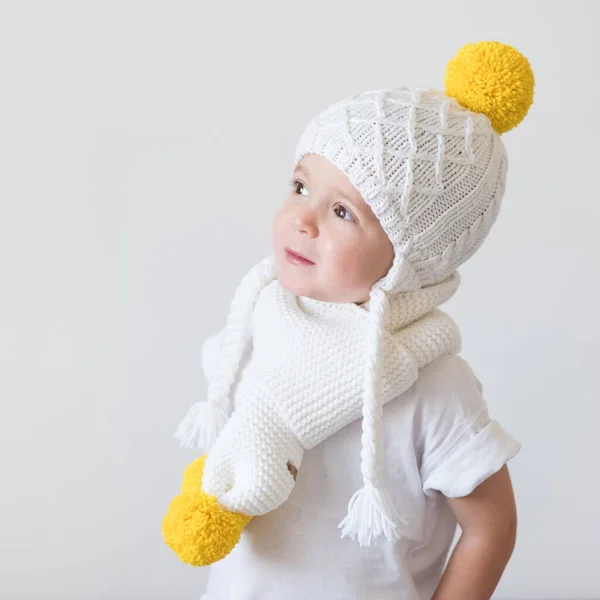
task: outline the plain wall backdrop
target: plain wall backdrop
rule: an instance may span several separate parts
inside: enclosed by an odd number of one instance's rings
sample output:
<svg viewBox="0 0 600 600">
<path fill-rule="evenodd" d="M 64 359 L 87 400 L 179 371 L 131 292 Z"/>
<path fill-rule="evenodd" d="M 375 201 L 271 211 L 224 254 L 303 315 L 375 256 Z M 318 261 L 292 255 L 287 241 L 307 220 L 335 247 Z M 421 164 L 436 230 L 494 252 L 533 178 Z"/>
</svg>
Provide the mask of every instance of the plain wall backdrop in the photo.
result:
<svg viewBox="0 0 600 600">
<path fill-rule="evenodd" d="M 600 599 L 599 416 L 597 377 L 600 355 L 599 298 L 600 156 L 598 3 L 594 1 L 362 1 L 244 2 L 17 1 L 0 3 L 0 599 L 198 599 L 206 573 L 182 564 L 164 544 L 159 526 L 171 498 L 177 493 L 183 468 L 195 455 L 178 447 L 171 435 L 190 404 L 203 397 L 205 385 L 201 367 L 201 341 L 222 327 L 235 286 L 247 269 L 270 251 L 271 218 L 287 193 L 295 144 L 308 119 L 337 99 L 366 89 L 410 85 L 442 88 L 445 66 L 464 43 L 491 39 L 513 44 L 530 59 L 537 79 L 535 105 L 521 126 L 504 136 L 509 156 L 509 181 L 501 215 L 484 246 L 462 270 L 463 287 L 446 308 L 463 329 L 464 355 L 482 381 L 490 412 L 524 447 L 511 466 L 519 512 L 518 545 L 495 597 L 507 599 Z"/>
</svg>

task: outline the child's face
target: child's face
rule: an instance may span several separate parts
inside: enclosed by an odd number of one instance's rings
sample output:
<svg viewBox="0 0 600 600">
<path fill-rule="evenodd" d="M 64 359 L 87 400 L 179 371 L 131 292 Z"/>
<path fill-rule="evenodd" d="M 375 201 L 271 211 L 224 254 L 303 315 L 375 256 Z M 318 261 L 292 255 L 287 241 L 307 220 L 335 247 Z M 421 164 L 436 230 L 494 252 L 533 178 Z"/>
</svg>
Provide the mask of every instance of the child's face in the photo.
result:
<svg viewBox="0 0 600 600">
<path fill-rule="evenodd" d="M 372 285 L 387 274 L 392 265 L 394 254 L 393 246 L 370 208 L 348 178 L 332 163 L 321 156 L 309 154 L 299 162 L 294 171 L 290 194 L 276 215 L 273 228 L 273 242 L 278 278 L 283 288 L 297 296 L 306 296 L 320 301 L 361 303 L 367 301 Z M 311 262 L 294 258 L 293 253 L 298 253 Z"/>
</svg>

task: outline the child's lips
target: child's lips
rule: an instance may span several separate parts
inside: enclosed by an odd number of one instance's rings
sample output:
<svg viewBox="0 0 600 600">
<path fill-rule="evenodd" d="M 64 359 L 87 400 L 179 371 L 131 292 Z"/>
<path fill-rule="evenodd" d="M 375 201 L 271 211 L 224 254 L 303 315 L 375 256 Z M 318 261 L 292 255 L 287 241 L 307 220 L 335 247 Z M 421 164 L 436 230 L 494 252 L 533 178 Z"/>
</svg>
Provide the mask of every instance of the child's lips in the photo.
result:
<svg viewBox="0 0 600 600">
<path fill-rule="evenodd" d="M 297 265 L 310 266 L 316 264 L 303 256 L 293 251 L 288 248 L 285 248 L 285 252 L 286 260 L 291 263 Z"/>
</svg>

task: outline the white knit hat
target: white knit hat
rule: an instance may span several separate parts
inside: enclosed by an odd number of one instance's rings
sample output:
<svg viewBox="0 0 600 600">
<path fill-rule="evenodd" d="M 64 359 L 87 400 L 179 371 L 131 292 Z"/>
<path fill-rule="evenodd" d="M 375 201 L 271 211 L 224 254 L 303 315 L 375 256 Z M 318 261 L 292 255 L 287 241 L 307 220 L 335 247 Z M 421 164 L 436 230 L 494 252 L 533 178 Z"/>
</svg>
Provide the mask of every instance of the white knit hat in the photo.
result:
<svg viewBox="0 0 600 600">
<path fill-rule="evenodd" d="M 404 89 L 364 92 L 332 105 L 315 118 L 304 131 L 296 150 L 296 162 L 309 153 L 325 157 L 346 174 L 375 214 L 393 245 L 396 258 L 390 271 L 380 284 L 385 291 L 393 293 L 417 289 L 443 280 L 474 253 L 488 233 L 498 213 L 504 189 L 507 164 L 503 143 L 486 116 L 462 108 L 457 101 L 443 94 L 424 90 Z"/>
<path fill-rule="evenodd" d="M 365 347 L 362 472 L 365 486 L 351 501 L 348 516 L 341 525 L 343 532 L 367 544 L 376 536 L 397 537 L 398 517 L 381 482 L 381 410 L 379 394 L 378 358 L 390 295 L 418 291 L 448 279 L 480 247 L 496 218 L 504 191 L 508 160 L 499 134 L 514 127 L 526 115 L 533 98 L 533 75 L 527 59 L 511 47 L 491 42 L 465 46 L 448 66 L 446 81 L 447 93 L 407 88 L 363 92 L 335 103 L 312 120 L 303 133 L 296 148 L 295 161 L 312 152 L 326 158 L 345 173 L 377 217 L 395 249 L 395 257 L 390 272 L 373 286 L 366 308 L 371 316 Z M 209 387 L 208 402 L 194 406 L 176 434 L 183 444 L 208 449 L 227 420 L 231 409 L 229 395 L 248 336 L 253 308 L 263 288 L 276 276 L 272 258 L 257 265 L 243 280 L 235 295 L 218 364 L 219 371 Z"/>
<path fill-rule="evenodd" d="M 395 260 L 389 274 L 378 284 L 383 290 L 393 293 L 417 289 L 443 280 L 469 258 L 479 248 L 495 221 L 504 192 L 507 167 L 505 150 L 499 134 L 514 128 L 525 116 L 533 100 L 534 77 L 527 59 L 512 47 L 495 42 L 465 45 L 448 66 L 446 74 L 447 93 L 407 88 L 364 92 L 335 103 L 312 120 L 302 135 L 296 149 L 295 162 L 311 152 L 325 157 L 347 175 L 381 223 L 395 249 Z"/>
</svg>

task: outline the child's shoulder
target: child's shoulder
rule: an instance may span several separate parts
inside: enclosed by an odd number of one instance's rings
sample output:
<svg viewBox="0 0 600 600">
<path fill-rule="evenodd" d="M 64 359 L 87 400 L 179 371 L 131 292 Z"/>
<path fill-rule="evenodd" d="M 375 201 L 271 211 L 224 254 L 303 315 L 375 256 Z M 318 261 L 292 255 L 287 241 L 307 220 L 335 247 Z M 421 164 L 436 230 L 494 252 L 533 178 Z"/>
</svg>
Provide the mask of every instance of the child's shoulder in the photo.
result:
<svg viewBox="0 0 600 600">
<path fill-rule="evenodd" d="M 450 411 L 456 416 L 462 414 L 465 419 L 474 412 L 480 412 L 485 406 L 482 396 L 482 386 L 468 362 L 459 355 L 446 355 L 432 362 L 421 370 L 419 377 L 412 390 L 411 398 L 417 409 L 431 417 L 436 413 L 440 415 L 447 415 Z M 202 366 L 206 379 L 210 381 L 214 372 L 224 329 L 206 337 L 202 345 Z M 248 347 L 242 359 L 242 368 L 248 360 L 252 350 Z M 403 402 L 408 402 L 406 397 Z"/>
<path fill-rule="evenodd" d="M 409 404 L 404 407 L 411 411 L 411 443 L 418 460 L 424 491 L 440 491 L 448 496 L 458 496 L 467 494 L 515 455 L 520 449 L 519 443 L 506 432 L 497 421 L 490 418 L 487 405 L 482 393 L 482 384 L 467 361 L 458 355 L 447 355 L 431 363 L 421 371 L 419 378 L 411 391 L 403 400 Z M 408 417 L 399 407 L 389 416 L 394 420 L 393 413 L 398 411 L 398 417 Z"/>
<path fill-rule="evenodd" d="M 412 411 L 415 415 L 414 420 L 424 428 L 445 425 L 463 426 L 472 423 L 483 415 L 487 415 L 487 409 L 482 393 L 482 385 L 465 359 L 457 355 L 446 355 L 432 362 L 421 370 L 418 380 L 410 390 L 402 396 L 401 407 L 392 400 L 389 413 L 393 413 L 400 409 L 402 419 L 406 418 L 406 411 Z M 207 380 L 211 381 L 214 374 L 224 329 L 207 337 L 202 344 L 202 367 Z M 251 347 L 244 352 L 240 366 L 243 371 L 250 359 Z"/>
<path fill-rule="evenodd" d="M 466 360 L 459 355 L 445 355 L 429 364 L 420 371 L 418 379 L 410 389 L 385 407 L 388 424 L 404 424 L 408 421 L 412 422 L 413 437 L 422 450 L 441 444 L 446 440 L 459 436 L 477 424 L 483 424 L 489 422 L 487 405 L 483 396 L 481 383 Z"/>
<path fill-rule="evenodd" d="M 432 362 L 421 370 L 418 379 L 410 390 L 401 397 L 392 411 L 398 413 L 398 417 L 404 420 L 410 417 L 416 439 L 421 440 L 425 446 L 432 446 L 467 431 L 478 423 L 485 423 L 489 421 L 487 405 L 483 396 L 482 385 L 468 362 L 459 355 L 446 355 Z"/>
<path fill-rule="evenodd" d="M 446 414 L 449 407 L 463 416 L 479 412 L 486 407 L 483 398 L 483 386 L 466 359 L 458 355 L 450 354 L 437 359 L 422 369 L 415 385 L 415 400 L 423 409 L 427 408 L 441 410 Z"/>
</svg>

